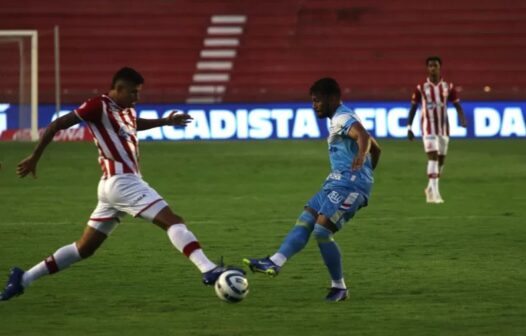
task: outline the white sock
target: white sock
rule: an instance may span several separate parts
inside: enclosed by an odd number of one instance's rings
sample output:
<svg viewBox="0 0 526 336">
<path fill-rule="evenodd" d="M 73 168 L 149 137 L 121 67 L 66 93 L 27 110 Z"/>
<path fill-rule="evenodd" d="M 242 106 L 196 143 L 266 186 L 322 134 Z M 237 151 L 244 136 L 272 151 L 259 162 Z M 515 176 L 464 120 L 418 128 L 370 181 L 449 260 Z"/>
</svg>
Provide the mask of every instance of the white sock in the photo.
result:
<svg viewBox="0 0 526 336">
<path fill-rule="evenodd" d="M 53 254 L 24 273 L 22 280 L 22 285 L 27 288 L 32 282 L 47 274 L 52 274 L 67 268 L 72 264 L 81 260 L 82 259 L 74 242 L 72 244 L 64 246 L 59 249 Z"/>
<path fill-rule="evenodd" d="M 439 196 L 440 196 L 439 187 L 439 178 L 435 178 L 437 179 L 434 179 L 434 190 L 436 195 Z"/>
<path fill-rule="evenodd" d="M 347 288 L 345 282 L 343 278 L 339 280 L 331 280 L 331 287 L 334 288 L 346 289 Z"/>
<path fill-rule="evenodd" d="M 434 160 L 429 160 L 428 163 L 427 170 L 427 174 L 429 178 L 429 181 L 428 186 L 432 186 L 431 187 L 433 193 L 438 193 L 438 176 L 439 172 L 438 161 Z"/>
<path fill-rule="evenodd" d="M 442 166 L 439 166 L 439 175 L 441 176 L 443 173 L 444 165 L 440 165 Z"/>
<path fill-rule="evenodd" d="M 49 272 L 44 261 L 42 261 L 24 273 L 22 279 L 22 285 L 25 289 L 26 288 L 35 280 L 45 275 L 49 274 Z"/>
<path fill-rule="evenodd" d="M 436 178 L 434 182 L 434 187 L 432 188 L 435 188 L 435 195 L 440 196 L 440 191 L 438 187 L 438 181 L 441 179 L 437 178 Z"/>
<path fill-rule="evenodd" d="M 189 257 L 189 258 L 199 270 L 203 273 L 207 272 L 215 268 L 217 265 L 209 260 L 204 253 L 202 249 L 196 249 Z"/>
<path fill-rule="evenodd" d="M 177 250 L 186 255 L 195 266 L 203 273 L 211 270 L 217 266 L 208 259 L 202 250 L 194 234 L 188 230 L 185 224 L 173 224 L 167 231 L 168 237 Z"/>
<path fill-rule="evenodd" d="M 278 252 L 269 258 L 272 262 L 280 267 L 282 267 L 285 263 L 287 261 L 287 257 L 284 255 Z"/>
</svg>

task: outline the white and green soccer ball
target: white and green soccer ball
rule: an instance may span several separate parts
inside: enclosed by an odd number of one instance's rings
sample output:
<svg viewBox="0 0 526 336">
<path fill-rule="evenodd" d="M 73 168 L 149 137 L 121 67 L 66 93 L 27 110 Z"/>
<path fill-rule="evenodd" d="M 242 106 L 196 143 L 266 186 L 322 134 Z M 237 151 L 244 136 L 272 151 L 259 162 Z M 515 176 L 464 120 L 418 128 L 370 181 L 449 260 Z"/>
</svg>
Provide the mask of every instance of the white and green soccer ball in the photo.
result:
<svg viewBox="0 0 526 336">
<path fill-rule="evenodd" d="M 241 272 L 234 270 L 229 270 L 222 273 L 218 279 L 215 284 L 215 291 L 217 295 L 220 299 L 230 303 L 236 303 L 242 301 L 247 295 L 249 291 L 248 286 L 248 282 L 245 276 Z"/>
</svg>

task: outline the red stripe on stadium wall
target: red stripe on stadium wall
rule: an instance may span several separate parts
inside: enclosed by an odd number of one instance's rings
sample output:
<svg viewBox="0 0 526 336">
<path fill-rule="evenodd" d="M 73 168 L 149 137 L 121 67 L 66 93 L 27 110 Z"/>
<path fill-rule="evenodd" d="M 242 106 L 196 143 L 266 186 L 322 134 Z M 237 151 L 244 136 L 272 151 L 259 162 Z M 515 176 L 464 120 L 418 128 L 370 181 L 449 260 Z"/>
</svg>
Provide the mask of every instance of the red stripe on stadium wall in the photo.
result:
<svg viewBox="0 0 526 336">
<path fill-rule="evenodd" d="M 49 272 L 50 275 L 59 271 L 58 266 L 55 259 L 53 255 L 51 255 L 44 260 L 46 266 Z"/>
<path fill-rule="evenodd" d="M 186 245 L 183 249 L 183 254 L 187 257 L 188 257 L 196 250 L 201 249 L 199 242 L 195 241 L 193 241 Z"/>
</svg>

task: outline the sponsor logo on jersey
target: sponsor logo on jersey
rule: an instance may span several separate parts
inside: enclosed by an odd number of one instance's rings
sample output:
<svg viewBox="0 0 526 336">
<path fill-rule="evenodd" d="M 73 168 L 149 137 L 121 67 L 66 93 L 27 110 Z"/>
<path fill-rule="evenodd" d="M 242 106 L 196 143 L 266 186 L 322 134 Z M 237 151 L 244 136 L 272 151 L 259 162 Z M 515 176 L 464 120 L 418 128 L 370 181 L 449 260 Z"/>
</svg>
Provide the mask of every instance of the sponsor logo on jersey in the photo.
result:
<svg viewBox="0 0 526 336">
<path fill-rule="evenodd" d="M 330 173 L 327 179 L 338 180 L 339 182 L 342 178 L 342 175 L 339 173 L 331 172 L 333 173 Z"/>
<path fill-rule="evenodd" d="M 335 191 L 333 191 L 327 196 L 330 202 L 334 204 L 338 204 L 342 202 L 344 199 L 344 197 L 337 192 Z"/>
</svg>

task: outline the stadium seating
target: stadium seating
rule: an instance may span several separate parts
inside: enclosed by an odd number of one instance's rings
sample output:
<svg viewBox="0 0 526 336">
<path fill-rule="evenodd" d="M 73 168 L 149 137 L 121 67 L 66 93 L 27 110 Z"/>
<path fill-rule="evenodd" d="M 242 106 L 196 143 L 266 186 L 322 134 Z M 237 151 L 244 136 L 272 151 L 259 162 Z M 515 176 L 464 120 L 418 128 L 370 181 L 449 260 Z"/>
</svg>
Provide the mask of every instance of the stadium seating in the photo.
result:
<svg viewBox="0 0 526 336">
<path fill-rule="evenodd" d="M 0 12 L 0 29 L 39 29 L 40 102 L 48 103 L 54 102 L 54 65 L 52 28 L 57 24 L 60 28 L 60 47 L 62 99 L 63 103 L 77 103 L 92 95 L 107 90 L 112 72 L 124 65 L 136 67 L 145 75 L 147 83 L 142 102 L 183 102 L 187 99 L 211 16 L 221 14 L 246 14 L 247 19 L 222 101 L 233 102 L 304 101 L 311 81 L 323 76 L 334 76 L 340 81 L 348 99 L 384 100 L 388 99 L 407 100 L 417 83 L 426 77 L 424 61 L 428 55 L 440 55 L 444 61 L 443 75 L 462 89 L 462 99 L 517 100 L 526 97 L 526 66 L 523 60 L 526 55 L 526 1 L 512 0 L 503 2 L 480 0 L 425 2 L 413 0 L 401 1 L 292 0 L 278 1 L 205 0 L 197 2 L 184 0 L 137 2 L 97 0 L 79 7 L 64 0 L 48 2 L 4 0 Z M 16 53 L 0 44 L 3 60 L 0 64 L 0 100 L 11 100 L 16 94 L 19 74 Z"/>
</svg>

